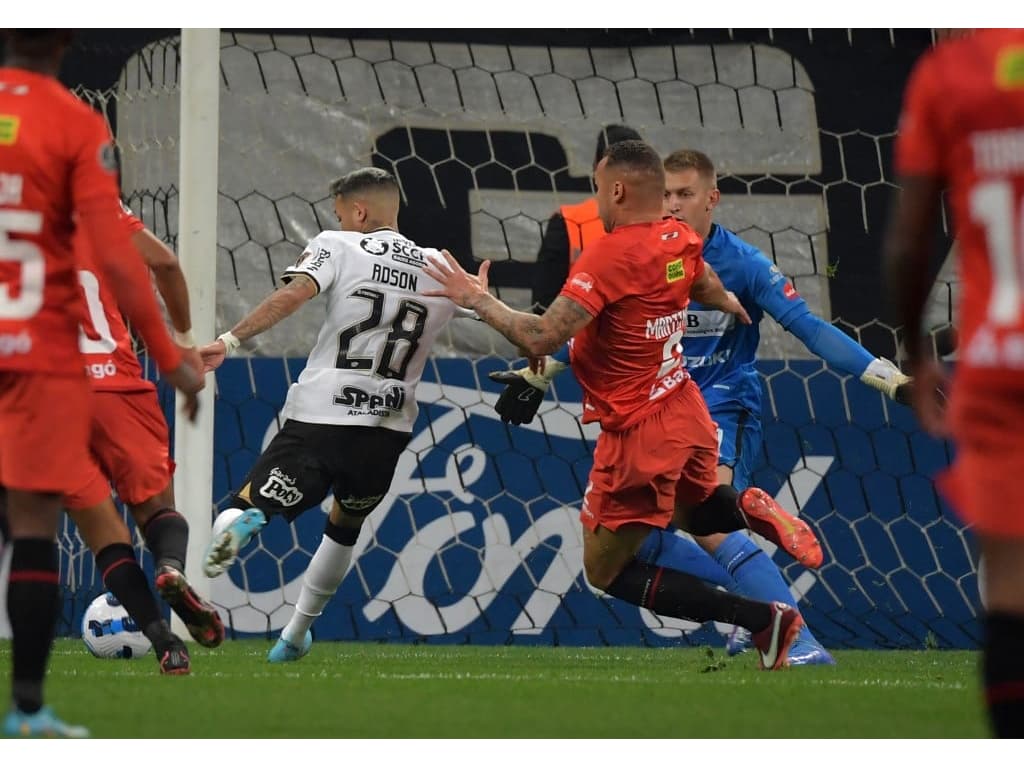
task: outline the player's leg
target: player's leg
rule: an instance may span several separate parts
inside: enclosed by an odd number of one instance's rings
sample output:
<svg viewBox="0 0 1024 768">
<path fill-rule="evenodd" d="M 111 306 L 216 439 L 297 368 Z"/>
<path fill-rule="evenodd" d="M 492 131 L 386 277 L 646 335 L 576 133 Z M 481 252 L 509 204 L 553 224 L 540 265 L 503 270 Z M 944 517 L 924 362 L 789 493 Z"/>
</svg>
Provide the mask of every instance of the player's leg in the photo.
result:
<svg viewBox="0 0 1024 768">
<path fill-rule="evenodd" d="M 218 647 L 225 638 L 224 624 L 215 606 L 196 592 L 185 577 L 185 565 L 189 530 L 187 521 L 174 507 L 173 485 L 168 485 L 162 492 L 137 504 L 130 504 L 129 508 L 153 556 L 156 564 L 154 581 L 158 592 L 184 624 L 194 640 L 205 647 L 211 648 Z"/>
<path fill-rule="evenodd" d="M 676 495 L 680 486 L 700 499 L 710 495 L 715 485 L 714 465 L 717 456 L 709 417 L 702 425 L 706 435 L 686 426 L 690 421 L 699 420 L 701 407 L 706 418 L 706 408 L 694 385 L 695 396 L 688 397 L 685 390 L 659 412 L 625 432 L 602 432 L 598 438 L 590 480 L 581 510 L 586 578 L 593 586 L 626 601 L 665 616 L 702 622 L 714 620 L 746 626 L 769 637 L 761 663 L 771 669 L 784 665 L 789 644 L 802 622 L 798 613 L 787 606 L 760 603 L 708 586 L 696 576 L 638 560 L 636 554 L 652 526 L 663 527 L 673 518 Z"/>
<path fill-rule="evenodd" d="M 323 438 L 320 453 L 329 465 L 334 476 L 334 503 L 325 526 L 323 537 L 306 570 L 294 613 L 267 657 L 270 662 L 294 661 L 307 653 L 312 642 L 310 627 L 339 588 L 350 566 L 353 550 L 363 524 L 369 514 L 377 507 L 389 488 L 401 454 L 411 438 L 411 434 L 386 429 L 354 426 L 339 427 L 322 425 Z"/>
<path fill-rule="evenodd" d="M 963 429 L 955 463 L 950 471 L 939 479 L 939 487 L 952 502 L 955 509 L 977 532 L 985 568 L 982 672 L 988 716 L 994 734 L 1001 738 L 1024 738 L 1024 624 L 1024 515 L 1005 500 L 1013 498 L 1024 466 L 1024 452 L 1019 443 L 1019 433 L 1010 426 L 1004 433 L 991 427 L 980 434 L 987 440 L 973 445 L 979 429 Z M 981 411 L 990 424 L 1000 423 L 991 420 L 993 405 Z M 1013 407 L 1003 407 L 1003 417 Z"/>
<path fill-rule="evenodd" d="M 984 618 L 983 675 L 988 713 L 995 735 L 1000 738 L 1024 738 L 1024 657 L 1021 652 L 1024 640 L 1024 531 L 1014 536 L 980 535 L 981 552 L 986 562 L 986 613 Z"/>
<path fill-rule="evenodd" d="M 331 487 L 332 476 L 320 456 L 314 452 L 315 436 L 323 425 L 287 420 L 249 472 L 241 488 L 233 497 L 234 506 L 223 511 L 218 519 L 230 519 L 230 523 L 214 533 L 204 558 L 203 571 L 212 578 L 226 571 L 236 560 L 240 551 L 269 521 L 272 516 L 281 515 L 290 521 L 303 511 L 320 503 Z"/>
<path fill-rule="evenodd" d="M 186 645 L 171 630 L 167 622 L 162 618 L 158 604 L 131 545 L 130 533 L 109 495 L 109 488 L 103 481 L 103 489 L 107 495 L 97 502 L 77 500 L 88 499 L 88 494 L 73 494 L 65 502 L 83 540 L 92 552 L 106 588 L 118 599 L 139 628 L 152 643 L 161 674 L 182 675 L 190 673 L 190 660 Z"/>
<path fill-rule="evenodd" d="M 11 567 L 7 588 L 7 609 L 12 632 L 12 707 L 3 722 L 5 736 L 88 737 L 88 729 L 63 723 L 44 705 L 43 686 L 59 610 L 59 581 L 57 535 L 60 512 L 60 494 L 84 475 L 82 460 L 87 450 L 91 411 L 91 390 L 84 375 L 80 378 L 0 372 L 0 484 L 7 489 L 7 521 L 10 535 Z"/>
<path fill-rule="evenodd" d="M 173 484 L 173 463 L 169 454 L 169 436 L 166 422 L 154 392 L 114 393 L 97 393 L 92 442 L 92 449 L 103 472 L 127 505 L 155 560 L 155 586 L 165 600 L 182 620 L 195 640 L 206 647 L 217 647 L 224 639 L 223 624 L 214 606 L 200 597 L 189 585 L 184 575 L 189 531 L 187 521 L 174 507 Z"/>
<path fill-rule="evenodd" d="M 730 533 L 696 537 L 697 541 L 733 579 L 738 593 L 756 600 L 781 602 L 794 605 L 795 601 L 787 583 L 772 558 L 742 530 Z M 751 484 L 752 472 L 761 449 L 762 431 L 759 419 L 744 409 L 715 411 L 711 415 L 718 427 L 719 443 L 718 482 L 742 490 Z M 834 664 L 834 659 L 815 638 L 806 623 L 789 654 L 790 665 Z M 742 652 L 749 642 L 749 633 L 738 627 L 727 640 L 727 652 L 731 655 Z"/>
</svg>

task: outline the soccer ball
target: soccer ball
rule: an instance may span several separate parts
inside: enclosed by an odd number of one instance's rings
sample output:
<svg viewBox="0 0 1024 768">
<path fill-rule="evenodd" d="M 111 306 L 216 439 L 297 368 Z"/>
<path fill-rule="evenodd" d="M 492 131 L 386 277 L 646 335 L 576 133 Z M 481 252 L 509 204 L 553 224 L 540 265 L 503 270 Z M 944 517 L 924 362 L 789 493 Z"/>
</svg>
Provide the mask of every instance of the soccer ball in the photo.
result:
<svg viewBox="0 0 1024 768">
<path fill-rule="evenodd" d="M 147 654 L 151 647 L 150 641 L 138 628 L 135 622 L 112 593 L 108 592 L 96 598 L 87 609 L 82 619 L 82 637 L 86 646 L 94 656 L 101 658 L 138 658 Z"/>
</svg>

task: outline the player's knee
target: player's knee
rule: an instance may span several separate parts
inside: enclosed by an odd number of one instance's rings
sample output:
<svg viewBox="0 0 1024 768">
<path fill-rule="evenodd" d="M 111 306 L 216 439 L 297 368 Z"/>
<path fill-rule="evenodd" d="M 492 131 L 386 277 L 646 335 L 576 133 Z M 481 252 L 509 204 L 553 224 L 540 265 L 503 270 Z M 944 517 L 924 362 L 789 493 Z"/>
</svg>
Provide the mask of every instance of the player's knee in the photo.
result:
<svg viewBox="0 0 1024 768">
<path fill-rule="evenodd" d="M 588 584 L 603 591 L 607 589 L 610 584 L 614 582 L 622 568 L 620 564 L 609 562 L 598 554 L 588 556 L 584 555 L 584 570 Z"/>
<path fill-rule="evenodd" d="M 341 545 L 348 547 L 354 546 L 358 538 L 364 518 L 350 519 L 344 519 L 339 523 L 335 523 L 329 518 L 325 524 L 324 536 Z"/>
</svg>

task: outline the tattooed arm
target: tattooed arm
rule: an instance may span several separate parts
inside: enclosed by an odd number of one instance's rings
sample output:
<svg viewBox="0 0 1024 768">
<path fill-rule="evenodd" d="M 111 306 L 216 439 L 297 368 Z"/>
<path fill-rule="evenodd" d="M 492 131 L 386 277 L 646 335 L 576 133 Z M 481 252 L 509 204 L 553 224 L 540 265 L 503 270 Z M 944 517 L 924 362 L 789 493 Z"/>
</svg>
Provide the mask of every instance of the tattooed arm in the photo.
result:
<svg viewBox="0 0 1024 768">
<path fill-rule="evenodd" d="M 558 295 L 542 316 L 513 310 L 487 292 L 474 301 L 471 307 L 483 321 L 488 323 L 521 349 L 533 357 L 548 355 L 558 350 L 581 329 L 594 318 L 583 306 L 568 298 Z"/>
<path fill-rule="evenodd" d="M 468 275 L 448 251 L 442 251 L 445 262 L 430 262 L 423 268 L 427 274 L 442 285 L 442 290 L 426 291 L 426 295 L 446 296 L 458 305 L 474 310 L 481 319 L 501 333 L 524 352 L 533 357 L 542 356 L 554 352 L 592 320 L 593 316 L 581 305 L 563 296 L 557 297 L 541 317 L 532 313 L 515 311 L 490 294 L 487 289 L 487 278 L 490 262 L 484 261 L 477 276 Z"/>
</svg>

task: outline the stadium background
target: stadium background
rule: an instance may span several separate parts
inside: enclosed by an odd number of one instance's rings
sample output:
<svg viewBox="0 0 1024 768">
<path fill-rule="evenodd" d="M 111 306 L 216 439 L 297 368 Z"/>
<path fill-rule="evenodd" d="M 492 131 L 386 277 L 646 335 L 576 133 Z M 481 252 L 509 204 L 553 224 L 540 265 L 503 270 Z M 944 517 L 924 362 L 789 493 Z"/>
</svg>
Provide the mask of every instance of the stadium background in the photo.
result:
<svg viewBox="0 0 1024 768">
<path fill-rule="evenodd" d="M 879 354 L 898 358 L 898 337 L 883 299 L 878 250 L 892 188 L 891 149 L 902 85 L 911 64 L 931 41 L 930 31 L 764 30 L 585 31 L 561 30 L 353 31 L 223 31 L 218 253 L 218 329 L 229 327 L 274 287 L 274 279 L 318 230 L 334 226 L 326 185 L 342 172 L 370 163 L 396 171 L 404 191 L 401 229 L 416 242 L 449 247 L 468 265 L 475 258 L 494 258 L 493 282 L 506 302 L 527 308 L 541 230 L 554 207 L 586 197 L 595 139 L 602 124 L 621 121 L 636 128 L 663 153 L 686 145 L 706 150 L 719 165 L 723 202 L 717 219 L 774 257 L 812 307 Z M 595 433 L 578 426 L 579 390 L 570 376 L 556 383 L 540 420 L 527 429 L 505 428 L 490 410 L 497 391 L 485 374 L 514 356 L 508 345 L 478 324 L 459 322 L 443 339 L 420 387 L 421 416 L 388 498 L 372 516 L 342 590 L 315 626 L 318 638 L 522 644 L 635 644 L 720 643 L 724 629 L 663 620 L 612 599 L 595 599 L 582 581 L 577 511 Z M 977 567 L 971 540 L 934 491 L 929 476 L 949 461 L 949 447 L 920 434 L 909 411 L 830 371 L 766 319 L 761 354 L 766 390 L 766 452 L 754 480 L 814 523 L 827 549 L 825 568 L 812 574 L 780 558 L 814 632 L 830 647 L 976 647 Z M 61 77 L 107 114 L 119 142 L 125 199 L 156 233 L 174 244 L 177 227 L 178 30 L 91 30 L 82 33 Z M 251 356 L 230 361 L 217 373 L 214 503 L 220 506 L 277 427 L 275 415 L 311 344 L 323 310 L 313 306 L 260 338 Z M 304 567 L 321 534 L 323 516 L 311 510 L 292 529 L 276 520 L 228 576 L 213 582 L 213 594 L 237 636 L 274 634 L 285 622 Z M 65 593 L 62 632 L 75 635 L 81 611 L 101 589 L 90 558 L 69 526 L 62 541 Z M 936 284 L 931 325 L 948 323 L 954 288 L 943 270 Z"/>
</svg>

